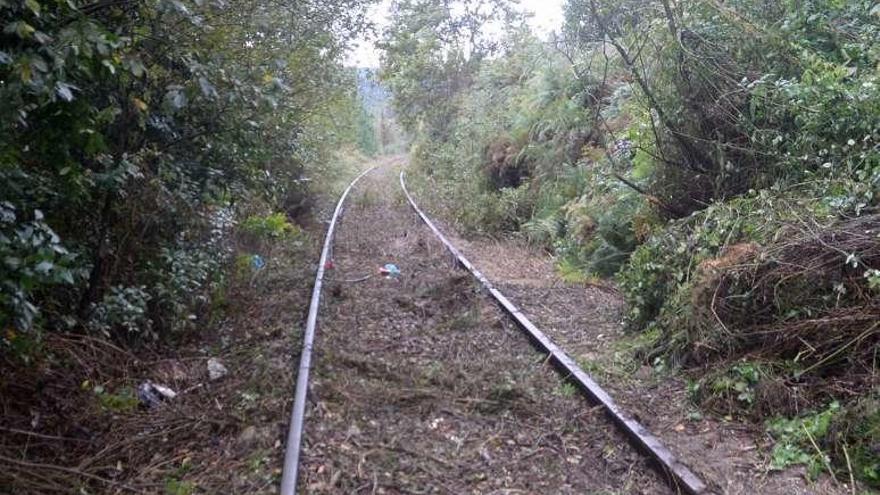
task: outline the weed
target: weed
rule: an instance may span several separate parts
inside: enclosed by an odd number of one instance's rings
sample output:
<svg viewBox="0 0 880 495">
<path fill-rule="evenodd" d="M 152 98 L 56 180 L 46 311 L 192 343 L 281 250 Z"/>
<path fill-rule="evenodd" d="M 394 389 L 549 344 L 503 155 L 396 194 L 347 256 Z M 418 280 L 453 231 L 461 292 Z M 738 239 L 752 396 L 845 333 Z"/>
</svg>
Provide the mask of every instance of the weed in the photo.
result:
<svg viewBox="0 0 880 495">
<path fill-rule="evenodd" d="M 824 443 L 831 446 L 838 466 L 845 468 L 874 488 L 880 487 L 880 452 L 877 447 L 880 442 L 880 401 L 874 396 L 869 396 L 858 400 L 841 409 L 840 413 L 834 415 Z"/>
<path fill-rule="evenodd" d="M 301 229 L 290 222 L 284 213 L 277 212 L 263 216 L 255 215 L 247 218 L 241 224 L 242 231 L 246 234 L 265 239 L 291 239 L 301 234 Z"/>
<path fill-rule="evenodd" d="M 581 357 L 576 360 L 577 363 L 585 372 L 594 377 L 599 376 L 605 373 L 605 371 L 602 365 L 593 359 L 589 359 L 585 357 Z"/>
<path fill-rule="evenodd" d="M 811 477 L 815 477 L 824 469 L 830 466 L 830 461 L 827 453 L 821 450 L 818 442 L 828 435 L 832 421 L 841 409 L 839 403 L 834 401 L 825 410 L 809 415 L 793 418 L 776 418 L 768 421 L 767 426 L 768 431 L 776 442 L 771 454 L 770 469 L 780 470 L 792 465 L 799 464 L 805 465 Z"/>
<path fill-rule="evenodd" d="M 135 394 L 131 388 L 124 387 L 113 393 L 107 392 L 103 386 L 98 385 L 93 388 L 93 393 L 97 396 L 100 406 L 105 410 L 115 413 L 129 413 L 137 409 L 139 402 Z"/>
<path fill-rule="evenodd" d="M 474 305 L 465 311 L 458 313 L 442 326 L 451 331 L 464 331 L 473 328 L 478 325 L 481 316 L 481 312 L 479 306 Z"/>
<path fill-rule="evenodd" d="M 577 388 L 573 384 L 568 382 L 565 382 L 560 384 L 557 388 L 557 393 L 564 397 L 572 397 L 577 393 Z"/>
<path fill-rule="evenodd" d="M 744 361 L 735 364 L 718 372 L 710 373 L 699 380 L 691 381 L 688 385 L 688 393 L 692 400 L 708 408 L 726 415 L 732 415 L 736 413 L 749 413 L 755 404 L 757 396 L 757 387 L 762 380 L 770 374 L 766 366 L 760 363 Z"/>
<path fill-rule="evenodd" d="M 558 262 L 556 266 L 557 275 L 564 281 L 568 283 L 577 284 L 590 282 L 595 280 L 595 278 L 584 271 L 583 267 L 578 265 L 571 258 L 565 257 Z"/>
<path fill-rule="evenodd" d="M 174 478 L 170 478 L 165 481 L 164 489 L 166 495 L 191 495 L 196 492 L 197 486 L 195 483 Z"/>
</svg>

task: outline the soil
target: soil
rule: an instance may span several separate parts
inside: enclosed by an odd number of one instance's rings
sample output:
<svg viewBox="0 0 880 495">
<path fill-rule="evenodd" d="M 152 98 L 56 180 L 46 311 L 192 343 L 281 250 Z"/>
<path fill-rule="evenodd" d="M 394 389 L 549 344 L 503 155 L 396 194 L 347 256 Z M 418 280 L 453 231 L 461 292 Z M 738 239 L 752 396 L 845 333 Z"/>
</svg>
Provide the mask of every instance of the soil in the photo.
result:
<svg viewBox="0 0 880 495">
<path fill-rule="evenodd" d="M 766 436 L 762 426 L 728 417 L 724 418 L 700 415 L 688 399 L 687 380 L 700 372 L 675 373 L 634 361 L 628 348 L 631 336 L 624 332 L 623 319 L 624 301 L 612 282 L 590 283 L 567 283 L 556 275 L 554 260 L 547 254 L 518 240 L 506 239 L 466 238 L 456 235 L 448 218 L 443 219 L 444 205 L 433 204 L 428 193 L 420 189 L 415 193 L 416 199 L 446 235 L 478 269 L 486 275 L 498 289 L 523 310 L 527 317 L 582 365 L 615 399 L 620 405 L 660 439 L 717 493 L 735 495 L 765 494 L 772 495 L 854 493 L 848 484 L 838 483 L 824 475 L 813 481 L 808 480 L 802 467 L 773 472 L 768 467 L 772 440 Z"/>
<path fill-rule="evenodd" d="M 326 295 L 320 316 L 300 479 L 303 493 L 478 493 L 491 494 L 538 493 L 618 493 L 661 494 L 672 493 L 660 477 L 597 410 L 564 383 L 526 339 L 475 286 L 467 273 L 455 269 L 447 252 L 408 207 L 397 184 L 397 169 L 389 165 L 364 178 L 353 192 L 338 231 Z M 394 263 L 402 270 L 399 278 L 379 277 L 377 269 L 387 263 Z"/>
</svg>

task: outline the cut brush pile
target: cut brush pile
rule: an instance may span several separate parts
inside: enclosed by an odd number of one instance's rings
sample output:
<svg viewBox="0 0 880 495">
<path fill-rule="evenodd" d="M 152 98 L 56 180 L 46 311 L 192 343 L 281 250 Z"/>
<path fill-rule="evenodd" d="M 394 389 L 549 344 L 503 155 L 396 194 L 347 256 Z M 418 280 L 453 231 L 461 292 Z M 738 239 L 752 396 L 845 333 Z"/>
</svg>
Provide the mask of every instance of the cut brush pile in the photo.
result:
<svg viewBox="0 0 880 495">
<path fill-rule="evenodd" d="M 682 359 L 684 363 L 706 366 L 729 363 L 722 371 L 711 373 L 693 385 L 694 398 L 708 408 L 724 414 L 741 414 L 768 420 L 768 430 L 777 441 L 771 464 L 783 467 L 790 463 L 803 463 L 810 467 L 857 476 L 876 486 L 880 481 L 880 403 L 877 399 L 877 349 L 880 333 L 880 214 L 871 214 L 824 226 L 801 223 L 788 225 L 775 236 L 776 241 L 761 249 L 754 243 L 735 244 L 722 251 L 719 257 L 701 262 L 691 292 L 691 307 Z M 827 452 L 836 465 L 825 459 Z"/>
</svg>

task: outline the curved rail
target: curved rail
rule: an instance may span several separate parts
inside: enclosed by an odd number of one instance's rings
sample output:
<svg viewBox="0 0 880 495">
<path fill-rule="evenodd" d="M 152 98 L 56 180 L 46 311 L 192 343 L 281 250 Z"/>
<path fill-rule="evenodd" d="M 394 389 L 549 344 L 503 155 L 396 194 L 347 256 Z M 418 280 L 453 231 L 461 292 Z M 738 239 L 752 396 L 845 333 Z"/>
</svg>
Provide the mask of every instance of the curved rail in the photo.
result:
<svg viewBox="0 0 880 495">
<path fill-rule="evenodd" d="M 280 491 L 281 495 L 295 495 L 302 440 L 305 408 L 312 351 L 325 267 L 332 245 L 336 225 L 343 209 L 344 202 L 350 191 L 359 180 L 377 167 L 372 167 L 356 177 L 343 192 L 338 201 L 326 233 L 322 251 L 319 261 L 305 328 L 296 385 L 295 394 L 283 466 L 283 472 Z"/>
<path fill-rule="evenodd" d="M 422 220 L 454 256 L 457 263 L 469 271 L 507 314 L 527 333 L 534 345 L 548 354 L 556 369 L 561 373 L 592 400 L 600 405 L 612 420 L 629 438 L 633 444 L 655 460 L 674 489 L 679 489 L 691 495 L 699 495 L 709 493 L 707 486 L 651 433 L 637 421 L 624 412 L 606 392 L 566 353 L 541 331 L 509 300 L 451 243 L 417 205 L 406 187 L 403 170 L 400 174 L 400 184 L 410 205 Z"/>
</svg>

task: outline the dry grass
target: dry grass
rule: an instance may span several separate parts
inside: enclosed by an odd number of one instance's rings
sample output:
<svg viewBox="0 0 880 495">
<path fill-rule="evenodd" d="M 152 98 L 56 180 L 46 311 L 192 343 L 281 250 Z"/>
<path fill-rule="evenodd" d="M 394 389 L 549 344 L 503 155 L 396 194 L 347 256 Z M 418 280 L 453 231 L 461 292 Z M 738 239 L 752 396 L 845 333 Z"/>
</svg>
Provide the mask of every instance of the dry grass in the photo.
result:
<svg viewBox="0 0 880 495">
<path fill-rule="evenodd" d="M 292 360 L 296 357 L 300 314 L 309 293 L 311 270 L 306 252 L 276 248 L 270 266 L 258 278 L 234 283 L 226 292 L 225 320 L 200 325 L 198 331 L 176 337 L 176 342 L 128 349 L 99 338 L 75 334 L 47 334 L 36 360 L 25 366 L 7 359 L 0 364 L 0 408 L 3 418 L 0 437 L 0 493 L 33 494 L 100 493 L 158 493 L 180 495 L 195 493 L 275 493 L 290 397 L 293 386 Z M 180 395 L 154 409 L 139 405 L 134 391 L 145 379 L 168 386 Z M 218 381 L 209 381 L 205 364 L 210 357 L 219 357 L 231 373 Z"/>
</svg>

